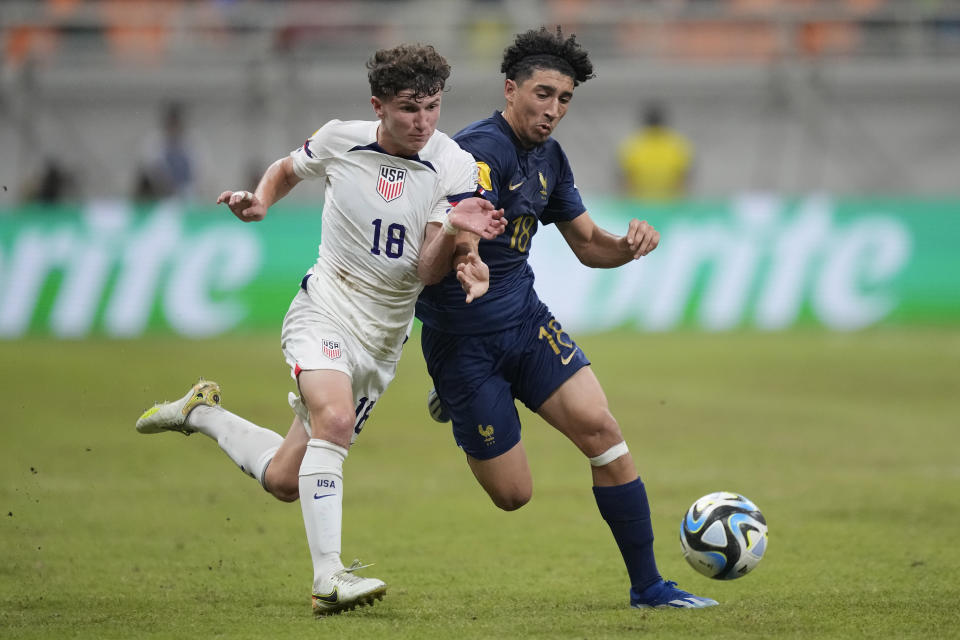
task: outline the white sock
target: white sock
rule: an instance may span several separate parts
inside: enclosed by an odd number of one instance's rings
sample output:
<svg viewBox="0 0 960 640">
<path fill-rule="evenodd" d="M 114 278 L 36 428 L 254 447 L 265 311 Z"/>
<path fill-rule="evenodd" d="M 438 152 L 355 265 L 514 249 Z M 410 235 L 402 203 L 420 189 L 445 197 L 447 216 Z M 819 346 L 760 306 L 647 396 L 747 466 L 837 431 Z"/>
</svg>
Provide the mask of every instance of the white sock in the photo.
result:
<svg viewBox="0 0 960 640">
<path fill-rule="evenodd" d="M 343 479 L 342 467 L 348 450 L 325 440 L 310 439 L 299 472 L 300 499 L 308 542 L 314 567 L 314 583 L 343 568 L 340 557 L 342 521 Z"/>
<path fill-rule="evenodd" d="M 222 408 L 200 405 L 193 409 L 186 418 L 186 425 L 215 440 L 221 448 L 237 465 L 246 474 L 258 480 L 263 487 L 263 476 L 267 466 L 283 441 L 283 437 L 271 430 L 263 428 Z"/>
</svg>

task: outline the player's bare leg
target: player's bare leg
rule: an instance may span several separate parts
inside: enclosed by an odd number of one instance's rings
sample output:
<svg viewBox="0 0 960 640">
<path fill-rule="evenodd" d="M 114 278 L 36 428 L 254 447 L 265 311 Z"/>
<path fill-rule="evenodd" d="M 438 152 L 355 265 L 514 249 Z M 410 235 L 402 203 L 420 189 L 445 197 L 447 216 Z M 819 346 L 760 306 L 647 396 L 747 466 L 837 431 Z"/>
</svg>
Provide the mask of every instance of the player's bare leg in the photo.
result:
<svg viewBox="0 0 960 640">
<path fill-rule="evenodd" d="M 522 442 L 518 443 L 506 452 L 492 459 L 481 460 L 467 455 L 467 462 L 478 481 L 488 494 L 495 505 L 504 510 L 509 511 L 518 509 L 527 503 L 532 498 L 532 479 L 526 454 Z"/>
<path fill-rule="evenodd" d="M 605 394 L 591 367 L 583 367 L 561 385 L 538 409 L 538 414 L 567 437 L 589 458 L 599 456 L 624 441 L 619 425 L 609 409 Z M 591 466 L 595 486 L 617 486 L 636 479 L 638 474 L 628 451 L 604 464 Z"/>
<path fill-rule="evenodd" d="M 299 472 L 309 439 L 306 428 L 299 417 L 295 418 L 285 438 L 264 473 L 264 488 L 279 500 L 286 502 L 296 501 L 299 497 Z"/>
<path fill-rule="evenodd" d="M 298 376 L 301 397 L 308 411 L 312 437 L 307 442 L 299 470 L 299 491 L 306 532 L 314 568 L 313 609 L 317 615 L 326 615 L 373 603 L 385 594 L 387 585 L 378 579 L 357 577 L 353 572 L 364 567 L 357 562 L 345 568 L 340 559 L 342 523 L 343 466 L 350 444 L 356 419 L 351 381 L 345 373 L 331 370 L 304 370 Z"/>
<path fill-rule="evenodd" d="M 645 488 L 637 473 L 618 424 L 609 410 L 606 397 L 591 367 L 583 367 L 561 385 L 538 409 L 539 415 L 569 438 L 589 458 L 594 482 L 593 491 L 601 515 L 609 525 L 623 557 L 631 581 L 630 598 L 631 606 L 638 608 L 700 608 L 716 605 L 717 601 L 699 597 L 677 588 L 676 583 L 664 581 L 658 572 L 653 551 L 653 532 L 649 506 Z"/>
</svg>

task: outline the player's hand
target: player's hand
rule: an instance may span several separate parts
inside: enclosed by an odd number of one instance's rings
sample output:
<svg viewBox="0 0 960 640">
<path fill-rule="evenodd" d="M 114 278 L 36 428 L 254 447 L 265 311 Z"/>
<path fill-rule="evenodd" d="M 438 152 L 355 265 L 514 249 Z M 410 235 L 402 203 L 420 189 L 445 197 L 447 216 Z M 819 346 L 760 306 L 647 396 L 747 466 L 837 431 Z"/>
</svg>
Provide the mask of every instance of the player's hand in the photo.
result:
<svg viewBox="0 0 960 640">
<path fill-rule="evenodd" d="M 461 200 L 448 214 L 448 218 L 451 224 L 458 229 L 475 233 L 485 239 L 491 239 L 501 234 L 505 230 L 507 223 L 503 218 L 504 209 L 495 209 L 491 202 L 477 196 Z"/>
<path fill-rule="evenodd" d="M 626 245 L 626 249 L 633 253 L 633 259 L 637 259 L 648 254 L 658 246 L 660 239 L 660 233 L 651 225 L 645 221 L 640 221 L 636 219 L 631 219 L 627 233 L 620 241 Z"/>
<path fill-rule="evenodd" d="M 475 299 L 482 296 L 489 290 L 489 268 L 480 258 L 478 254 L 472 251 L 466 255 L 464 260 L 457 264 L 457 278 L 466 294 L 466 303 L 470 303 Z"/>
<path fill-rule="evenodd" d="M 261 221 L 266 215 L 267 211 L 267 207 L 257 198 L 255 194 L 248 191 L 223 191 L 217 199 L 217 204 L 226 203 L 234 215 L 243 222 Z"/>
</svg>

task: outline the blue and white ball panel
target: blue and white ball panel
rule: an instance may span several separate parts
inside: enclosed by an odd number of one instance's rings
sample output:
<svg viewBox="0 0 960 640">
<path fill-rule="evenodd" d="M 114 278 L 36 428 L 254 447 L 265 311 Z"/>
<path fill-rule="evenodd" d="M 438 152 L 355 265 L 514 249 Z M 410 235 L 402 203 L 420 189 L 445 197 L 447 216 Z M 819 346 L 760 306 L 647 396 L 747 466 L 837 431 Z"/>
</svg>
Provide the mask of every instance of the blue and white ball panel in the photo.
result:
<svg viewBox="0 0 960 640">
<path fill-rule="evenodd" d="M 734 579 L 742 576 L 754 569 L 762 558 L 767 546 L 767 526 L 764 517 L 754 503 L 739 494 L 728 492 L 715 492 L 698 499 L 690 508 L 681 522 L 680 535 L 682 550 L 689 564 L 701 574 L 718 579 Z"/>
</svg>

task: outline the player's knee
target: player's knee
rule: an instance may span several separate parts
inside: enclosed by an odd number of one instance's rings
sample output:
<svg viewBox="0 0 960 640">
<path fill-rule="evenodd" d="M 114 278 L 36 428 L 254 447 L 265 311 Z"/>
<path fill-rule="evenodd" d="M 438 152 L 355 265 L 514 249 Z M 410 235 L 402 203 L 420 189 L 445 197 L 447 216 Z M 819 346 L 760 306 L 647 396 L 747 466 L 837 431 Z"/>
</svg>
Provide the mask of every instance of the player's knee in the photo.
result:
<svg viewBox="0 0 960 640">
<path fill-rule="evenodd" d="M 583 427 L 576 437 L 576 444 L 585 455 L 592 457 L 600 454 L 615 444 L 624 440 L 617 421 L 607 409 L 583 423 Z"/>
<path fill-rule="evenodd" d="M 270 488 L 269 490 L 272 495 L 280 501 L 289 503 L 296 502 L 299 498 L 299 487 L 295 488 L 280 486 L 282 487 Z"/>
<path fill-rule="evenodd" d="M 529 502 L 532 496 L 532 488 L 528 487 L 514 487 L 507 491 L 499 491 L 491 492 L 490 496 L 495 505 L 499 508 L 505 511 L 514 511 L 520 508 Z"/>
<path fill-rule="evenodd" d="M 326 407 L 315 411 L 310 410 L 311 427 L 315 436 L 319 435 L 325 439 L 336 442 L 344 439 L 349 440 L 356 421 L 356 414 L 352 411 L 344 411 L 330 407 Z"/>
<path fill-rule="evenodd" d="M 280 473 L 271 474 L 271 468 L 268 467 L 264 480 L 265 489 L 272 495 L 279 500 L 283 502 L 296 502 L 299 498 L 299 479 L 298 475 L 286 476 Z"/>
<path fill-rule="evenodd" d="M 530 497 L 512 496 L 506 497 L 501 496 L 493 498 L 494 504 L 499 508 L 505 511 L 514 511 L 519 509 L 529 501 Z"/>
</svg>

